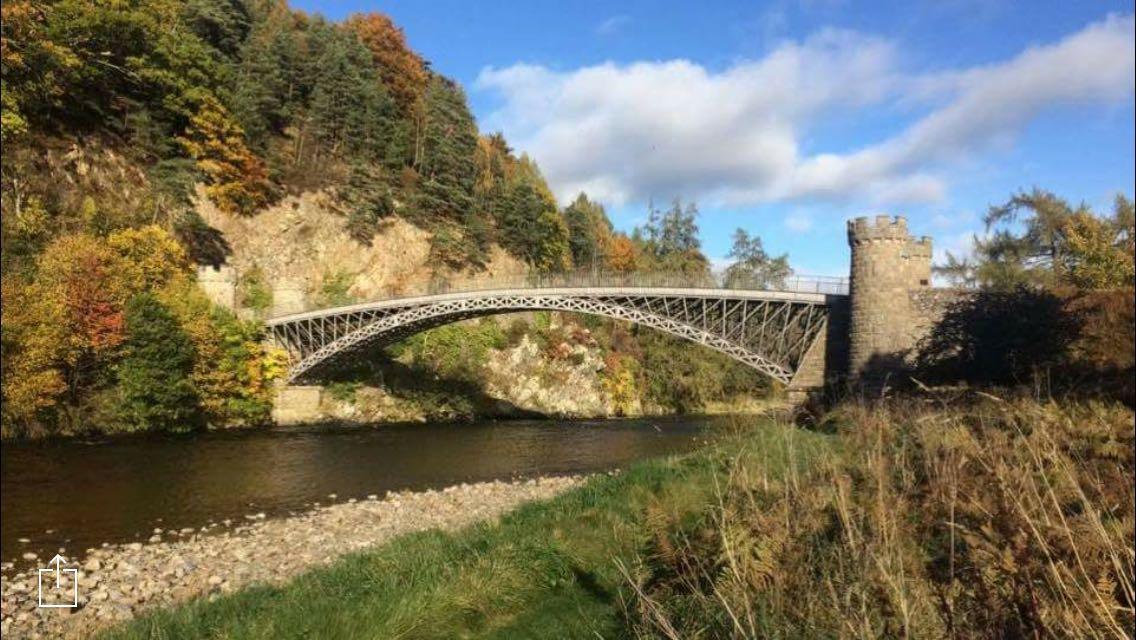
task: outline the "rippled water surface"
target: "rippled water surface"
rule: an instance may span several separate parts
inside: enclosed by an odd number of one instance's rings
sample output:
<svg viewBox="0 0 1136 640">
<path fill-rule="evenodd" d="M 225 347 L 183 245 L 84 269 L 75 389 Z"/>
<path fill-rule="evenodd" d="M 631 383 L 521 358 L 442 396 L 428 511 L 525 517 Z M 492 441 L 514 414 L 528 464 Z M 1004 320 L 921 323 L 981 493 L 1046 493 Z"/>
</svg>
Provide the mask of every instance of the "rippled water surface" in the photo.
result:
<svg viewBox="0 0 1136 640">
<path fill-rule="evenodd" d="M 545 474 L 564 474 L 612 469 L 638 459 L 688 450 L 705 437 L 715 418 L 681 418 L 566 422 L 524 421 L 348 427 L 331 425 L 301 429 L 216 432 L 170 436 L 3 444 L 0 489 L 0 558 L 9 562 L 29 550 L 49 556 L 62 546 L 76 557 L 87 547 L 148 537 L 153 528 L 200 527 L 206 523 L 262 511 L 272 515 L 301 509 L 315 501 L 328 502 L 328 494 L 335 493 L 340 501 L 393 490 L 440 487 L 462 482 Z"/>
</svg>

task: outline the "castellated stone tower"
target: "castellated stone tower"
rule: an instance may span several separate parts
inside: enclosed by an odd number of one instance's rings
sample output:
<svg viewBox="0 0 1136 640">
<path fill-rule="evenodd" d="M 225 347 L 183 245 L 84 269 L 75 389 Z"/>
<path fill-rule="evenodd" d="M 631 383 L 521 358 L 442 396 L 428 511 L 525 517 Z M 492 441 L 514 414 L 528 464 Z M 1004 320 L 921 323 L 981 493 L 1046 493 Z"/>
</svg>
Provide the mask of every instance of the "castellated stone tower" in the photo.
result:
<svg viewBox="0 0 1136 640">
<path fill-rule="evenodd" d="M 912 301 L 913 292 L 930 286 L 932 249 L 930 237 L 915 239 L 908 234 L 906 219 L 902 217 L 877 216 L 873 219 L 862 217 L 849 221 L 847 227 L 851 251 L 849 345 L 849 376 L 868 385 L 879 383 L 889 374 L 902 366 L 904 358 L 915 345 L 919 334 L 919 317 Z"/>
</svg>

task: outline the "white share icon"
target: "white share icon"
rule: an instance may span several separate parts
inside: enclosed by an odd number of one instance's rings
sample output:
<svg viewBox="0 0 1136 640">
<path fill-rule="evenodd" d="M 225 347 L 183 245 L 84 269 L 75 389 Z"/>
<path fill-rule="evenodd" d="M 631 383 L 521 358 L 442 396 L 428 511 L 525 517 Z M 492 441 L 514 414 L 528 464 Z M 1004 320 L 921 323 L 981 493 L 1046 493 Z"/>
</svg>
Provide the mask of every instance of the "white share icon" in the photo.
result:
<svg viewBox="0 0 1136 640">
<path fill-rule="evenodd" d="M 38 607 L 45 608 L 75 608 L 78 604 L 78 569 L 60 568 L 66 563 L 66 559 L 57 553 L 48 564 L 54 568 L 41 568 L 37 570 L 38 576 Z M 54 579 L 54 591 L 61 602 L 44 602 L 44 578 L 46 574 L 49 580 Z M 58 594 L 65 587 L 62 579 L 70 573 L 70 598 L 68 602 L 65 596 Z"/>
</svg>

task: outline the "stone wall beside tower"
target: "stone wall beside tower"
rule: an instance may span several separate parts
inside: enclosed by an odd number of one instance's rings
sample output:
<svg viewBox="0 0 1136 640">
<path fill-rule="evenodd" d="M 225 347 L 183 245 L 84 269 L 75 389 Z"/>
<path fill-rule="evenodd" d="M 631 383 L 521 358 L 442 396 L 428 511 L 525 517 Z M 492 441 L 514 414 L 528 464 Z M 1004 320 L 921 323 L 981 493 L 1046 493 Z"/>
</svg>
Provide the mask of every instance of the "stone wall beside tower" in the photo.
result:
<svg viewBox="0 0 1136 640">
<path fill-rule="evenodd" d="M 272 290 L 272 304 L 271 315 L 273 317 L 306 311 L 307 303 L 305 290 L 302 283 L 296 280 L 284 279 L 273 283 Z"/>
<path fill-rule="evenodd" d="M 236 278 L 233 268 L 227 265 L 212 266 L 208 265 L 197 266 L 197 279 L 198 285 L 206 294 L 209 299 L 215 304 L 231 310 L 235 309 L 236 297 Z"/>
<path fill-rule="evenodd" d="M 921 313 L 912 302 L 912 292 L 930 287 L 932 249 L 930 237 L 915 238 L 909 235 L 905 217 L 878 216 L 874 218 L 861 217 L 847 222 L 848 240 L 851 248 L 849 342 L 848 372 L 852 380 L 871 386 L 879 384 L 890 374 L 900 369 L 924 330 Z"/>
</svg>

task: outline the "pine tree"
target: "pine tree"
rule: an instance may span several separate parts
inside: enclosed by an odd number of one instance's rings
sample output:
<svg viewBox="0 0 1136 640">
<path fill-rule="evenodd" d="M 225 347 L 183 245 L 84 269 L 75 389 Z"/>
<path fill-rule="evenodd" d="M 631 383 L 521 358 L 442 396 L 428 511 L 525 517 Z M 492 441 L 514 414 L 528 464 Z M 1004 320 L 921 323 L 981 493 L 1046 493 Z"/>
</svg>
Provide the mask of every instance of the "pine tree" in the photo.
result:
<svg viewBox="0 0 1136 640">
<path fill-rule="evenodd" d="M 372 55 L 373 63 L 393 97 L 400 113 L 407 118 L 411 117 L 424 93 L 429 77 L 425 63 L 420 56 L 408 47 L 403 30 L 396 26 L 387 15 L 374 13 L 351 15 L 344 26 L 353 32 Z"/>
<path fill-rule="evenodd" d="M 676 198 L 669 209 L 664 211 L 649 204 L 648 221 L 642 228 L 636 228 L 633 237 L 642 247 L 641 258 L 647 262 L 647 269 L 683 274 L 688 276 L 703 277 L 709 275 L 709 262 L 701 251 L 696 220 L 698 213 L 697 205 L 691 202 L 684 207 L 680 199 Z"/>
<path fill-rule="evenodd" d="M 296 31 L 291 28 L 291 14 L 286 7 L 277 7 L 255 26 L 240 51 L 240 61 L 234 70 L 231 90 L 233 112 L 253 145 L 261 148 L 267 140 L 268 134 L 281 134 L 298 109 L 300 100 L 299 75 L 299 44 Z"/>
<path fill-rule="evenodd" d="M 781 286 L 792 271 L 788 263 L 788 255 L 784 254 L 775 258 L 767 254 L 759 236 L 750 237 L 744 229 L 738 228 L 733 235 L 733 245 L 728 255 L 734 261 L 725 272 L 726 287 L 731 288 L 757 289 Z"/>
<path fill-rule="evenodd" d="M 507 204 L 503 206 L 502 216 L 499 222 L 499 241 L 508 250 L 542 271 L 551 272 L 562 271 L 571 267 L 571 253 L 568 240 L 568 229 L 563 218 L 556 209 L 555 205 L 528 183 L 522 182 L 515 185 L 511 191 Z"/>
<path fill-rule="evenodd" d="M 370 245 L 380 221 L 394 213 L 393 193 L 380 168 L 370 163 L 357 162 L 353 164 L 346 184 L 342 190 L 341 197 L 347 208 L 347 228 L 351 236 L 363 244 Z"/>
<path fill-rule="evenodd" d="M 131 431 L 154 429 L 168 430 L 195 426 L 198 419 L 198 397 L 191 381 L 194 361 L 194 348 L 191 340 L 184 332 L 174 315 L 151 294 L 144 293 L 134 296 L 128 303 L 126 309 L 127 338 L 124 344 L 124 357 L 117 367 L 119 388 L 122 395 L 121 418 L 124 428 Z"/>
<path fill-rule="evenodd" d="M 332 31 L 328 38 L 316 67 L 310 107 L 312 127 L 316 136 L 332 156 L 345 152 L 358 155 L 369 161 L 382 161 L 385 157 L 385 142 L 390 136 L 394 104 L 373 67 L 368 52 L 349 34 Z"/>
<path fill-rule="evenodd" d="M 589 267 L 595 265 L 602 265 L 612 237 L 613 228 L 602 205 L 588 199 L 586 194 L 580 193 L 570 205 L 564 209 L 563 215 L 569 234 L 569 242 L 573 263 L 578 267 Z"/>
<path fill-rule="evenodd" d="M 425 116 L 418 173 L 421 177 L 418 208 L 427 215 L 459 222 L 472 206 L 473 189 L 476 177 L 474 157 L 477 146 L 477 133 L 475 124 L 466 104 L 464 93 L 452 81 L 436 75 L 431 80 L 425 96 Z"/>
</svg>

